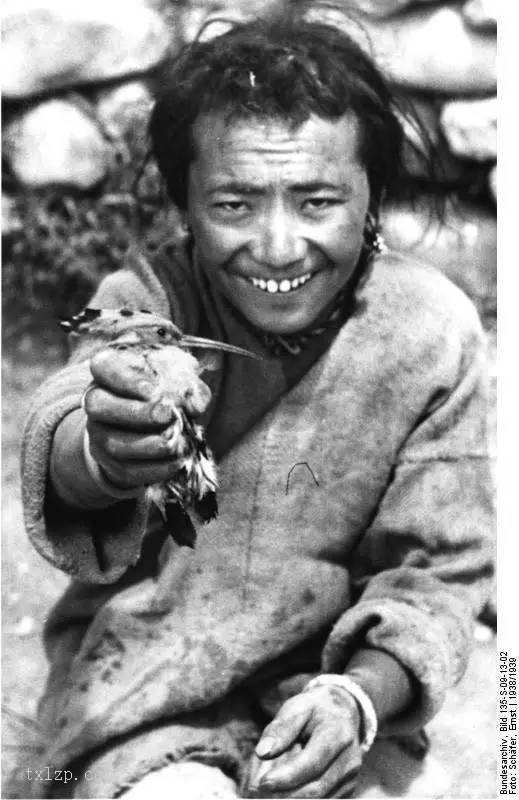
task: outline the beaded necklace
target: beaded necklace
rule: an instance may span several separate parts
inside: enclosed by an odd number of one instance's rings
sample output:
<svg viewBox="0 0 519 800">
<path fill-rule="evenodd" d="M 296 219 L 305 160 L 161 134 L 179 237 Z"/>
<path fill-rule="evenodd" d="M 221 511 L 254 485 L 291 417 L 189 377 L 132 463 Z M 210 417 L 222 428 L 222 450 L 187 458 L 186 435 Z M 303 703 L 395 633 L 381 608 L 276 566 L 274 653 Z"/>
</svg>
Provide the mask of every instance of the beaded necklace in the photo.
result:
<svg viewBox="0 0 519 800">
<path fill-rule="evenodd" d="M 298 332 L 284 335 L 257 331 L 263 343 L 274 357 L 297 356 L 316 337 L 334 328 L 338 329 L 344 324 L 354 311 L 356 303 L 355 292 L 359 285 L 361 279 L 366 277 L 374 256 L 384 251 L 386 247 L 383 239 L 380 233 L 376 232 L 369 244 L 365 244 L 353 273 L 346 285 L 340 290 L 326 319 L 313 326 Z"/>
</svg>

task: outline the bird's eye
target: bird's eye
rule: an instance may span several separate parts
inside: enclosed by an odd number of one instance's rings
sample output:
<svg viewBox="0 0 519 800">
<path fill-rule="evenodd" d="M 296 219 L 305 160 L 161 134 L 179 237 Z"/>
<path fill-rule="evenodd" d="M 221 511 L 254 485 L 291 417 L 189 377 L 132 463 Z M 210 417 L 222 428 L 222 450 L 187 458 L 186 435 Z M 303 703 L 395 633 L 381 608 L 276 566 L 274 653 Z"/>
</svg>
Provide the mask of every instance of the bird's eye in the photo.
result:
<svg viewBox="0 0 519 800">
<path fill-rule="evenodd" d="M 160 338 L 164 338 L 167 336 L 167 332 L 165 328 L 162 327 L 157 329 L 157 334 Z"/>
</svg>

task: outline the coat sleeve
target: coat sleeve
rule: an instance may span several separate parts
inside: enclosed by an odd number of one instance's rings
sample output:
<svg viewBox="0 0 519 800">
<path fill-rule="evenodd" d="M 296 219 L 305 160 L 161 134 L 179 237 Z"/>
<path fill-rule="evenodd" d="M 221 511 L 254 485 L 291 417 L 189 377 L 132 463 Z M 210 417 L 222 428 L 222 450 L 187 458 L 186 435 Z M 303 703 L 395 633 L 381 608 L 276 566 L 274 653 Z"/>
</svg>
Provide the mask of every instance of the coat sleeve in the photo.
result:
<svg viewBox="0 0 519 800">
<path fill-rule="evenodd" d="M 48 477 L 51 450 L 55 431 L 65 417 L 80 408 L 82 396 L 91 379 L 89 360 L 96 349 L 81 341 L 74 350 L 67 366 L 51 377 L 42 385 L 31 403 L 22 442 L 21 464 L 22 474 L 22 493 L 26 531 L 31 542 L 42 556 L 59 569 L 82 581 L 101 583 L 115 582 L 138 559 L 145 530 L 147 513 L 143 498 L 119 502 L 106 509 L 86 512 L 69 507 L 55 496 Z M 94 307 L 117 308 L 123 305 L 132 304 L 164 315 L 170 313 L 165 293 L 144 258 L 132 253 L 128 267 L 107 277 L 100 285 L 90 304 Z"/>
<path fill-rule="evenodd" d="M 408 733 L 422 726 L 441 708 L 446 690 L 462 678 L 471 648 L 473 620 L 487 599 L 491 587 L 494 559 L 494 489 L 489 464 L 487 437 L 487 367 L 483 335 L 478 322 L 474 320 L 459 346 L 459 356 L 454 385 L 441 388 L 400 449 L 390 480 L 372 522 L 352 555 L 351 570 L 356 602 L 337 620 L 323 651 L 322 669 L 327 672 L 342 673 L 352 653 L 362 645 L 383 650 L 395 657 L 411 672 L 420 688 L 416 706 L 386 727 L 382 734 Z"/>
</svg>

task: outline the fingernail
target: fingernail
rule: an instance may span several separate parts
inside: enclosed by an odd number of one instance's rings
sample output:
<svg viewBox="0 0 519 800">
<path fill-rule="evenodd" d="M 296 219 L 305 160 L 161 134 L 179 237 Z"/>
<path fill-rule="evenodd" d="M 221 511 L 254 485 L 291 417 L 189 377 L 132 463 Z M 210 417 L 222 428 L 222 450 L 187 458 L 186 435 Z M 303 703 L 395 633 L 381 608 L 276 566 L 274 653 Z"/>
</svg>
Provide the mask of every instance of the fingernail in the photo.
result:
<svg viewBox="0 0 519 800">
<path fill-rule="evenodd" d="M 139 391 L 143 395 L 148 398 L 153 394 L 154 388 L 153 384 L 146 380 L 139 381 L 137 386 Z"/>
<path fill-rule="evenodd" d="M 152 409 L 151 414 L 153 420 L 158 423 L 162 423 L 167 424 L 171 419 L 172 413 L 171 408 L 167 405 L 160 401 L 156 403 Z"/>
<path fill-rule="evenodd" d="M 267 756 L 273 749 L 277 741 L 272 737 L 267 737 L 260 740 L 257 746 L 255 751 L 258 756 L 261 757 Z"/>
</svg>

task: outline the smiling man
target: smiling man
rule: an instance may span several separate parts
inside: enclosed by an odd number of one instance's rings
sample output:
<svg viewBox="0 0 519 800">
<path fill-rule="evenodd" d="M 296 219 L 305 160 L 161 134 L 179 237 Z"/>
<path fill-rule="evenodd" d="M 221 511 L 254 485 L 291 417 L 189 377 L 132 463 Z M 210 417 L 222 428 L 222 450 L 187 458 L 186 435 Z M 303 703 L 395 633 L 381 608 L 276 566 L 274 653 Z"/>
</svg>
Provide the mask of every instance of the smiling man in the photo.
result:
<svg viewBox="0 0 519 800">
<path fill-rule="evenodd" d="M 200 419 L 219 465 L 219 517 L 200 532 L 195 552 L 178 548 L 146 503 L 145 487 L 178 478 L 178 461 L 170 437 L 171 409 L 158 393 L 161 381 L 137 382 L 131 347 L 121 352 L 92 337 L 80 340 L 67 367 L 44 384 L 30 415 L 24 441 L 24 491 L 27 531 L 41 554 L 73 577 L 69 589 L 50 615 L 45 634 L 52 668 L 39 716 L 48 736 L 44 765 L 75 772 L 74 797 L 207 797 L 213 789 L 221 797 L 349 797 L 377 755 L 377 735 L 415 737 L 441 707 L 445 693 L 463 674 L 470 648 L 472 619 L 484 603 L 492 573 L 491 546 L 492 503 L 486 451 L 484 338 L 474 309 L 465 296 L 438 273 L 384 250 L 377 223 L 380 201 L 402 176 L 403 134 L 389 89 L 371 61 L 347 35 L 292 12 L 242 25 L 211 41 L 192 44 L 164 73 L 150 122 L 152 149 L 169 192 L 182 217 L 186 235 L 164 246 L 151 265 L 141 254 L 129 253 L 127 267 L 104 280 L 90 304 L 93 308 L 145 308 L 172 320 L 184 333 L 223 340 L 261 355 L 261 361 L 220 356 L 217 370 L 202 376 L 209 386 Z M 183 371 L 167 376 L 181 398 L 200 375 L 186 356 Z M 398 760 L 387 764 L 386 786 L 399 771 Z"/>
<path fill-rule="evenodd" d="M 359 126 L 354 116 L 348 113 L 336 120 L 326 120 L 313 115 L 296 129 L 281 120 L 245 119 L 229 125 L 223 113 L 199 117 L 193 129 L 196 157 L 189 172 L 187 221 L 192 231 L 199 263 L 209 279 L 236 308 L 258 329 L 283 334 L 301 331 L 323 318 L 353 273 L 362 249 L 364 225 L 369 205 L 369 186 L 365 168 L 359 161 Z"/>
</svg>

